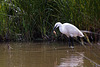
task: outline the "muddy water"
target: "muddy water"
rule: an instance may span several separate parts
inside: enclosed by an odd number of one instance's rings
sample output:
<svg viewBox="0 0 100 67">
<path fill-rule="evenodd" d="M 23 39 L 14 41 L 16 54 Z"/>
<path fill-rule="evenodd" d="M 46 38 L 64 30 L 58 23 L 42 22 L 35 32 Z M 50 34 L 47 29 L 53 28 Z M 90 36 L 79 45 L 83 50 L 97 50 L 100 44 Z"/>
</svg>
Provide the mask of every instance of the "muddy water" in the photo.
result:
<svg viewBox="0 0 100 67">
<path fill-rule="evenodd" d="M 66 46 L 65 43 L 1 43 L 0 46 L 0 67 L 99 67 L 100 65 L 100 48 L 99 48 L 100 46 L 95 45 L 93 46 L 89 46 L 87 45 L 86 47 L 82 46 L 76 44 L 74 49 L 69 48 L 66 43 Z"/>
</svg>

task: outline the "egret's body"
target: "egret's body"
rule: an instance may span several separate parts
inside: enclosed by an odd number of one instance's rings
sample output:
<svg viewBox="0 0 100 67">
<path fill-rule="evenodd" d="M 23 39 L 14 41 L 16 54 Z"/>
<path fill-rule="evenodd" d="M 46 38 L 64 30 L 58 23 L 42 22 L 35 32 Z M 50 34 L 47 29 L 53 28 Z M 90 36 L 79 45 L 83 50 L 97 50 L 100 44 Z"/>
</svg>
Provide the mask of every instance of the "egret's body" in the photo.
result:
<svg viewBox="0 0 100 67">
<path fill-rule="evenodd" d="M 55 25 L 53 30 L 55 30 L 55 28 L 59 27 L 59 31 L 63 34 L 64 34 L 68 37 L 70 38 L 71 37 L 75 37 L 79 36 L 80 37 L 84 37 L 83 33 L 75 26 L 69 23 L 65 23 L 63 24 L 59 22 L 58 21 Z"/>
<path fill-rule="evenodd" d="M 59 29 L 61 33 L 67 35 L 65 36 L 69 37 L 72 36 L 70 37 L 75 37 L 79 36 L 80 37 L 84 37 L 83 33 L 76 27 L 74 25 L 67 23 L 63 23 L 65 24 L 60 24 L 59 27 Z"/>
</svg>

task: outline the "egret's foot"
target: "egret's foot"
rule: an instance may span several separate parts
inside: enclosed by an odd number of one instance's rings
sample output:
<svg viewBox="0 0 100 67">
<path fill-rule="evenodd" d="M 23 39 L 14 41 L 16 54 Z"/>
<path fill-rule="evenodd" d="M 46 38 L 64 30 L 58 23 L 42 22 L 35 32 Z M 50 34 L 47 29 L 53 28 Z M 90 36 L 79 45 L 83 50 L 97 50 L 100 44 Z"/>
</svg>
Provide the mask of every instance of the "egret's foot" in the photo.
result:
<svg viewBox="0 0 100 67">
<path fill-rule="evenodd" d="M 69 47 L 73 49 L 74 47 L 75 46 L 71 46 Z"/>
</svg>

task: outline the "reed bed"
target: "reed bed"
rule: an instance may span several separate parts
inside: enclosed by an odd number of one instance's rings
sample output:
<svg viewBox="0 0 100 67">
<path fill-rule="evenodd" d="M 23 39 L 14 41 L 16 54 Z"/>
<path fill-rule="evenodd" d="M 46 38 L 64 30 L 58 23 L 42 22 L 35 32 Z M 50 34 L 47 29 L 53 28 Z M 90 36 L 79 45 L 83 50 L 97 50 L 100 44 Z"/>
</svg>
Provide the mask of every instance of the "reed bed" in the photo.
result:
<svg viewBox="0 0 100 67">
<path fill-rule="evenodd" d="M 1 0 L 0 3 L 0 40 L 14 40 L 12 41 L 21 40 L 26 40 L 28 41 L 45 39 L 45 40 L 51 37 L 52 29 L 54 25 L 57 21 L 59 21 L 63 23 L 68 22 L 73 24 L 79 28 L 79 29 L 83 30 L 92 31 L 98 33 L 100 33 L 100 0 L 25 0 Z"/>
</svg>

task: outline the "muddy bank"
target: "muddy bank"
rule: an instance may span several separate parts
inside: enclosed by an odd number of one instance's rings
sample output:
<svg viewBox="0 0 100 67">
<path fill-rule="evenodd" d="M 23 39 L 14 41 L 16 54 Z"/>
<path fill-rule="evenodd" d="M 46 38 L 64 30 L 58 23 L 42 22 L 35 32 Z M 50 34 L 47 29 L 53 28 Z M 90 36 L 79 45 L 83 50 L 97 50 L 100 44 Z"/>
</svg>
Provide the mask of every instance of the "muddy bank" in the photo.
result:
<svg viewBox="0 0 100 67">
<path fill-rule="evenodd" d="M 31 37 L 25 35 L 19 34 L 13 35 L 13 37 L 9 35 L 11 34 L 6 34 L 3 38 L 0 34 L 0 42 L 7 42 L 14 41 L 12 42 L 17 41 L 59 41 L 66 42 L 68 39 L 66 36 L 60 33 L 59 33 L 56 35 L 53 34 L 53 33 L 46 35 L 41 35 L 41 33 L 37 33 L 35 34 Z M 83 36 L 83 39 L 86 43 L 87 41 L 87 37 L 90 41 L 91 42 L 99 42 L 100 40 L 100 30 L 99 30 L 96 32 L 85 31 L 83 32 L 85 36 L 84 38 Z M 76 40 L 80 40 L 80 37 L 76 37 L 78 38 L 73 38 Z"/>
</svg>

